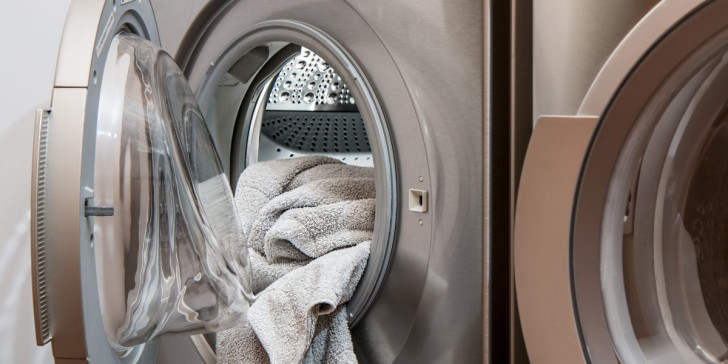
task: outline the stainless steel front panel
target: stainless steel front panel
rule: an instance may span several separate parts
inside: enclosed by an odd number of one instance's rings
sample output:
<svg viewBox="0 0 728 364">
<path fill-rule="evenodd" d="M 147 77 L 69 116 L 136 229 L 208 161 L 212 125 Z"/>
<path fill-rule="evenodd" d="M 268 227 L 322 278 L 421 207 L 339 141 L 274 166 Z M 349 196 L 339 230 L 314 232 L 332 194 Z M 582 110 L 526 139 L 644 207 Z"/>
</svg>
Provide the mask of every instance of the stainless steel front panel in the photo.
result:
<svg viewBox="0 0 728 364">
<path fill-rule="evenodd" d="M 533 57 L 534 61 L 533 102 L 534 123 L 540 115 L 571 115 L 576 113 L 583 98 L 600 69 L 615 47 L 637 22 L 659 1 L 655 0 L 626 0 L 612 1 L 590 0 L 551 0 L 549 1 L 534 1 L 533 18 Z"/>
</svg>

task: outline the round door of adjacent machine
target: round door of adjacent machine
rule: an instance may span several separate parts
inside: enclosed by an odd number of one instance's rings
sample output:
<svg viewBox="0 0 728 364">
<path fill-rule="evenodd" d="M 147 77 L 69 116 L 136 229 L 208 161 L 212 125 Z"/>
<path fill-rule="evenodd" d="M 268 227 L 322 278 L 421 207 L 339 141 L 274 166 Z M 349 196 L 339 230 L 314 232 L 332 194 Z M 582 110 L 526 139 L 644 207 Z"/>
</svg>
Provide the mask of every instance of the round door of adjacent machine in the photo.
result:
<svg viewBox="0 0 728 364">
<path fill-rule="evenodd" d="M 516 286 L 522 323 L 530 359 L 536 363 L 577 362 L 612 363 L 721 363 L 728 359 L 728 174 L 728 23 L 723 15 L 728 11 L 728 1 L 710 1 L 688 10 L 679 21 L 645 47 L 624 77 L 601 115 L 586 114 L 566 117 L 541 117 L 535 128 L 526 159 L 518 195 L 515 241 Z M 619 63 L 619 51 L 608 62 Z"/>
</svg>

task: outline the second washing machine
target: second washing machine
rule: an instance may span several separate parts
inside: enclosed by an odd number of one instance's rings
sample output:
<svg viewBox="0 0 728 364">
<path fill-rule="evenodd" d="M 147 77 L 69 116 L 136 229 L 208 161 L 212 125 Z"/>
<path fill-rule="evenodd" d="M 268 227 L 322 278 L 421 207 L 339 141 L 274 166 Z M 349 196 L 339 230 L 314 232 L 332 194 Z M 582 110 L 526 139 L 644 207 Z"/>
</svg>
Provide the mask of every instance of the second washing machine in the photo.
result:
<svg viewBox="0 0 728 364">
<path fill-rule="evenodd" d="M 534 8 L 534 114 L 538 117 L 523 168 L 516 213 L 515 272 L 519 310 L 529 357 L 533 363 L 722 363 L 728 358 L 726 260 L 726 118 L 728 27 L 726 1 L 665 1 L 655 2 L 543 2 Z M 569 37 L 552 37 L 568 31 Z"/>
</svg>

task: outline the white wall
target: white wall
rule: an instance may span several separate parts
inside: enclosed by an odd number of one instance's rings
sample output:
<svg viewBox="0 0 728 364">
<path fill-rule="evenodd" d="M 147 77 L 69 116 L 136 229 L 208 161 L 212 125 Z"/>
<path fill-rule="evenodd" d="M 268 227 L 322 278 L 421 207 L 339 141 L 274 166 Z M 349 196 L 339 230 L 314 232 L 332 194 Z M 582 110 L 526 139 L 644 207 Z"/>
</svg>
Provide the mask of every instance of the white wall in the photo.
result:
<svg viewBox="0 0 728 364">
<path fill-rule="evenodd" d="M 29 211 L 32 147 L 32 140 L 34 125 L 34 110 L 38 107 L 49 105 L 57 52 L 61 33 L 70 0 L 33 0 L 19 1 L 1 0 L 0 23 L 0 89 L 0 167 L 2 177 L 0 181 L 0 238 L 3 242 L 0 251 L 0 341 L 0 363 L 53 363 L 50 345 L 38 348 L 35 344 L 35 339 L 30 272 Z"/>
</svg>

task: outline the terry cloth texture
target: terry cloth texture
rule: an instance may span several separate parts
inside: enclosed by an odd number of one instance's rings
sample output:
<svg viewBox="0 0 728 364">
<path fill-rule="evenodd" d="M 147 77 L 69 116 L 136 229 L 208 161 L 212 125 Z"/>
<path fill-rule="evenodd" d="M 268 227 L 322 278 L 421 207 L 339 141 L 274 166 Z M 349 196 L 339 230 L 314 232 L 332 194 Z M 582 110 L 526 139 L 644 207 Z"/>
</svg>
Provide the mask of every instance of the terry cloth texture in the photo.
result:
<svg viewBox="0 0 728 364">
<path fill-rule="evenodd" d="M 241 174 L 236 191 L 236 202 L 246 234 L 253 273 L 254 291 L 259 292 L 257 300 L 247 311 L 247 320 L 235 328 L 218 334 L 217 347 L 218 362 L 225 363 L 356 363 L 348 325 L 345 304 L 352 296 L 367 262 L 374 221 L 374 181 L 372 168 L 348 166 L 332 158 L 318 156 L 264 162 L 251 165 Z"/>
</svg>

